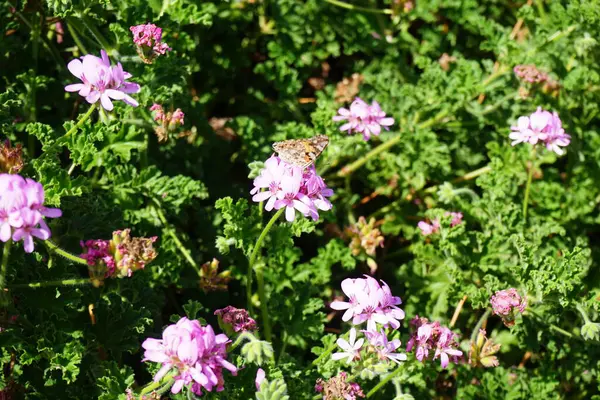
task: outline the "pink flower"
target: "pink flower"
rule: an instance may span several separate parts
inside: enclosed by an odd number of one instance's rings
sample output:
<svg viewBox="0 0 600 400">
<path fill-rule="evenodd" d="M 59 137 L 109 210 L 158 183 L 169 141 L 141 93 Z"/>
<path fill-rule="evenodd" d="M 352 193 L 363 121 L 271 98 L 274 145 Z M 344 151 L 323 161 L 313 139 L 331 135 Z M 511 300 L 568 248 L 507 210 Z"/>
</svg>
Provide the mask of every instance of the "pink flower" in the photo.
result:
<svg viewBox="0 0 600 400">
<path fill-rule="evenodd" d="M 201 326 L 199 322 L 182 317 L 176 324 L 168 326 L 163 332 L 162 339 L 146 339 L 141 346 L 145 349 L 144 360 L 160 363 L 162 367 L 154 377 L 154 381 L 158 382 L 172 369 L 176 369 L 175 382 L 171 389 L 171 393 L 179 393 L 184 386 L 197 395 L 202 394 L 202 389 L 209 391 L 216 387 L 217 392 L 223 390 L 223 368 L 229 370 L 234 376 L 237 372 L 237 368 L 226 360 L 227 353 L 226 348 L 229 339 L 223 334 L 215 335 L 211 325 Z"/>
<path fill-rule="evenodd" d="M 260 388 L 261 384 L 265 379 L 266 375 L 265 371 L 261 368 L 258 368 L 257 373 L 255 378 L 255 382 L 256 390 L 260 392 Z"/>
<path fill-rule="evenodd" d="M 349 134 L 356 132 L 362 133 L 364 140 L 368 141 L 372 135 L 379 136 L 382 127 L 388 131 L 390 126 L 394 124 L 394 118 L 386 117 L 386 113 L 382 111 L 380 105 L 374 100 L 370 106 L 365 102 L 357 97 L 351 105 L 350 109 L 340 108 L 337 115 L 333 117 L 333 121 L 348 121 L 340 127 L 340 131 L 348 131 Z"/>
<path fill-rule="evenodd" d="M 515 288 L 508 288 L 510 289 L 497 291 L 490 299 L 490 301 L 494 314 L 500 316 L 506 326 L 513 326 L 515 323 L 515 318 L 518 313 L 523 313 L 527 306 L 527 301 L 526 297 L 521 297 Z"/>
<path fill-rule="evenodd" d="M 508 137 L 513 140 L 511 144 L 513 146 L 519 143 L 529 143 L 534 145 L 540 142 L 544 143 L 549 151 L 553 151 L 559 155 L 565 154 L 562 148 L 570 145 L 570 135 L 566 134 L 563 129 L 561 120 L 556 112 L 552 113 L 544 110 L 539 106 L 538 109 L 528 117 L 524 116 L 518 117 L 517 125 L 510 127 L 512 131 Z"/>
<path fill-rule="evenodd" d="M 345 322 L 351 319 L 355 326 L 367 321 L 367 331 L 377 331 L 377 323 L 385 327 L 389 326 L 396 329 L 400 326 L 399 320 L 404 319 L 404 312 L 396 306 L 402 302 L 399 297 L 392 296 L 391 292 L 387 284 L 382 281 L 383 287 L 373 278 L 365 275 L 365 278 L 353 279 L 345 279 L 342 283 L 342 289 L 349 298 L 349 302 L 335 301 L 330 304 L 331 308 L 338 310 L 346 310 L 342 318 Z"/>
<path fill-rule="evenodd" d="M 106 51 L 101 50 L 101 58 L 91 55 L 87 55 L 69 62 L 68 68 L 71 73 L 82 81 L 82 83 L 67 85 L 64 89 L 69 92 L 75 92 L 84 97 L 88 103 L 93 104 L 100 100 L 102 107 L 110 112 L 113 108 L 112 100 L 121 100 L 134 107 L 138 107 L 138 102 L 129 95 L 131 93 L 136 93 L 140 91 L 140 85 L 126 81 L 132 75 L 124 71 L 120 63 L 115 66 L 111 66 Z"/>
<path fill-rule="evenodd" d="M 133 35 L 133 41 L 137 48 L 138 53 L 144 62 L 151 63 L 154 58 L 159 55 L 163 55 L 168 51 L 172 50 L 166 43 L 162 42 L 162 29 L 153 24 L 141 24 L 143 25 L 131 26 L 130 29 Z"/>
<path fill-rule="evenodd" d="M 25 252 L 30 253 L 34 250 L 33 237 L 46 241 L 51 235 L 50 230 L 43 217 L 56 218 L 62 215 L 59 209 L 44 207 L 44 190 L 41 184 L 29 178 L 25 179 L 19 175 L 13 174 L 0 174 L 0 240 L 6 242 L 11 239 L 15 241 L 23 240 Z"/>
<path fill-rule="evenodd" d="M 371 346 L 373 346 L 380 360 L 388 359 L 398 364 L 402 361 L 408 360 L 406 354 L 394 353 L 401 345 L 400 339 L 389 340 L 383 329 L 379 331 L 363 331 L 367 337 Z"/>
<path fill-rule="evenodd" d="M 229 325 L 233 328 L 234 332 L 252 331 L 257 330 L 256 321 L 250 317 L 245 309 L 240 309 L 230 306 L 224 307 L 226 308 L 216 310 L 213 314 L 219 316 L 220 326 L 223 327 L 221 324 Z"/>
<path fill-rule="evenodd" d="M 452 227 L 456 226 L 462 223 L 463 214 L 460 212 L 448 212 L 444 214 L 446 215 L 444 216 L 450 216 L 452 217 L 451 224 Z"/>
<path fill-rule="evenodd" d="M 438 321 L 430 323 L 426 318 L 420 318 L 417 316 L 410 321 L 415 330 L 407 344 L 407 351 L 409 352 L 416 348 L 415 355 L 419 361 L 423 361 L 429 357 L 430 350 L 435 349 L 435 352 L 432 358 L 434 360 L 440 358 L 441 368 L 446 368 L 450 361 L 457 363 L 459 357 L 463 355 L 462 351 L 455 349 L 458 347 L 457 336 L 449 328 L 441 326 Z"/>
<path fill-rule="evenodd" d="M 431 223 L 431 224 L 424 221 L 420 221 L 418 224 L 418 228 L 420 229 L 423 236 L 426 236 L 439 232 L 440 228 L 440 224 L 438 219 L 434 219 Z"/>
<path fill-rule="evenodd" d="M 333 195 L 333 191 L 326 186 L 322 178 L 318 176 L 313 166 L 308 167 L 304 172 L 299 167 L 288 164 L 276 156 L 272 156 L 265 163 L 265 167 L 254 181 L 254 187 L 250 192 L 253 201 L 258 202 L 267 201 L 264 209 L 268 210 L 286 208 L 286 219 L 291 222 L 295 219 L 296 210 L 315 221 L 319 219 L 318 210 L 327 211 L 333 207 L 328 198 Z"/>
</svg>

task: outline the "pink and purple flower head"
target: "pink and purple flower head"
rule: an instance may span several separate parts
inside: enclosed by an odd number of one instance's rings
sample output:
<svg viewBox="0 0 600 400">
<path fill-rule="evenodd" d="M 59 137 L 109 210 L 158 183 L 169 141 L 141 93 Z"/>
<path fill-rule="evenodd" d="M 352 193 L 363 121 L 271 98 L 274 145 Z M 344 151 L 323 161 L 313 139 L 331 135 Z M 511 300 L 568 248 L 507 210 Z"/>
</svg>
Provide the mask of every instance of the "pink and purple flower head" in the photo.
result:
<svg viewBox="0 0 600 400">
<path fill-rule="evenodd" d="M 213 313 L 219 317 L 219 326 L 227 332 L 226 328 L 234 332 L 254 331 L 258 328 L 255 320 L 249 316 L 248 312 L 244 309 L 239 309 L 232 306 L 228 306 L 217 310 Z"/>
<path fill-rule="evenodd" d="M 44 190 L 41 184 L 31 179 L 14 174 L 0 174 L 0 240 L 6 242 L 11 239 L 15 241 L 23 241 L 25 251 L 30 254 L 34 249 L 33 237 L 43 240 L 50 239 L 51 232 L 43 217 L 56 218 L 62 215 L 61 209 L 44 207 Z"/>
<path fill-rule="evenodd" d="M 133 35 L 133 41 L 136 46 L 137 51 L 141 59 L 146 63 L 150 64 L 155 57 L 166 54 L 166 52 L 172 50 L 166 43 L 162 42 L 162 29 L 153 24 L 141 24 L 143 25 L 131 26 L 130 29 Z"/>
<path fill-rule="evenodd" d="M 500 316 L 506 326 L 513 326 L 515 323 L 515 318 L 519 313 L 523 313 L 527 306 L 527 300 L 525 296 L 522 297 L 515 288 L 508 288 L 510 289 L 497 291 L 490 299 L 490 301 L 494 314 Z"/>
<path fill-rule="evenodd" d="M 509 136 L 512 141 L 511 146 L 521 143 L 529 143 L 535 146 L 538 142 L 544 144 L 548 150 L 553 151 L 559 155 L 565 154 L 563 148 L 569 145 L 571 136 L 565 133 L 560 118 L 556 112 L 551 113 L 539 107 L 536 111 L 529 116 L 520 116 L 516 126 L 511 127 L 512 131 Z"/>
<path fill-rule="evenodd" d="M 392 295 L 389 287 L 385 282 L 381 281 L 381 286 L 378 281 L 369 276 L 365 275 L 365 278 L 349 279 L 345 279 L 341 284 L 342 290 L 348 298 L 348 301 L 334 301 L 329 305 L 332 309 L 345 311 L 342 317 L 343 322 L 351 320 L 354 325 L 359 325 L 365 322 L 367 323 L 367 330 L 373 332 L 378 331 L 377 325 L 397 329 L 400 325 L 400 320 L 404 319 L 405 315 L 404 311 L 397 306 L 402 303 L 400 298 Z"/>
<path fill-rule="evenodd" d="M 380 105 L 375 101 L 370 105 L 358 97 L 351 103 L 349 110 L 345 108 L 340 108 L 337 115 L 333 117 L 333 121 L 347 121 L 340 127 L 340 131 L 346 131 L 350 134 L 357 132 L 362 134 L 365 141 L 368 141 L 372 135 L 377 136 L 381 133 L 381 128 L 388 130 L 394 123 L 394 119 L 390 117 L 386 117 L 386 113 L 382 111 Z"/>
<path fill-rule="evenodd" d="M 158 382 L 170 371 L 174 369 L 177 373 L 174 377 L 175 382 L 171 388 L 171 393 L 179 393 L 185 386 L 196 395 L 202 395 L 202 390 L 211 391 L 222 391 L 224 383 L 223 369 L 229 370 L 233 375 L 237 375 L 237 368 L 227 360 L 227 345 L 230 341 L 225 334 L 215 334 L 213 329 L 210 325 L 202 326 L 197 320 L 193 320 L 183 317 L 175 324 L 169 326 L 163 331 L 162 339 L 146 339 L 141 346 L 145 349 L 144 360 L 159 363 L 163 365 L 154 377 L 154 381 Z"/>
<path fill-rule="evenodd" d="M 319 219 L 319 210 L 326 211 L 331 209 L 333 204 L 327 199 L 333 195 L 333 190 L 327 187 L 324 181 L 317 173 L 313 165 L 303 171 L 300 167 L 294 166 L 285 162 L 276 156 L 271 156 L 266 162 L 258 177 L 254 179 L 254 187 L 251 191 L 253 201 L 258 202 L 266 201 L 265 210 L 270 211 L 274 208 L 278 210 L 285 207 L 286 220 L 290 222 L 295 219 L 296 211 L 307 217 L 311 217 L 315 221 Z"/>
<path fill-rule="evenodd" d="M 99 99 L 103 108 L 110 112 L 114 107 L 112 100 L 121 100 L 134 107 L 138 107 L 138 102 L 128 94 L 140 92 L 140 85 L 127 81 L 132 75 L 124 71 L 120 62 L 115 66 L 111 66 L 108 56 L 105 50 L 101 50 L 101 58 L 91 55 L 86 55 L 78 59 L 72 60 L 68 65 L 69 71 L 82 82 L 65 86 L 65 90 L 69 92 L 75 92 L 84 97 L 89 104 L 96 104 Z"/>
<path fill-rule="evenodd" d="M 410 352 L 415 348 L 415 355 L 418 360 L 422 362 L 426 359 L 433 353 L 432 357 L 433 361 L 439 358 L 442 368 L 446 368 L 450 361 L 457 363 L 459 358 L 463 355 L 462 351 L 456 349 L 460 346 L 457 341 L 458 336 L 448 328 L 440 325 L 437 321 L 430 323 L 427 318 L 421 318 L 417 316 L 411 320 L 411 324 L 415 330 L 408 342 L 406 351 Z"/>
</svg>

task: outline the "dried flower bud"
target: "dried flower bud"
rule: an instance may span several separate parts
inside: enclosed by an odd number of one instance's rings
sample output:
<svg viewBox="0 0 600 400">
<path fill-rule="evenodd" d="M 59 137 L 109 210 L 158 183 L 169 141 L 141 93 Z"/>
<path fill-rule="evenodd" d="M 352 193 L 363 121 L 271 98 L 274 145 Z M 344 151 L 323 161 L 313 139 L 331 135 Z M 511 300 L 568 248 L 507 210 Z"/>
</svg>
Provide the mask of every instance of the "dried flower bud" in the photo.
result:
<svg viewBox="0 0 600 400">
<path fill-rule="evenodd" d="M 518 313 L 523 313 L 527 305 L 527 301 L 526 297 L 521 297 L 515 288 L 510 288 L 510 289 L 498 291 L 492 296 L 490 300 L 494 314 L 500 316 L 507 327 L 513 326 L 515 323 L 515 318 Z"/>
<path fill-rule="evenodd" d="M 185 115 L 179 107 L 174 111 L 165 113 L 163 106 L 159 104 L 155 103 L 149 109 L 154 112 L 154 120 L 159 123 L 154 129 L 159 142 L 166 142 L 169 138 L 168 134 L 178 129 L 184 122 Z"/>
<path fill-rule="evenodd" d="M 360 386 L 356 383 L 350 382 L 346 382 L 347 376 L 347 372 L 340 372 L 336 377 L 332 377 L 327 382 L 320 378 L 316 380 L 315 391 L 323 394 L 323 400 L 354 400 L 359 397 L 363 398 L 365 396 Z"/>
<path fill-rule="evenodd" d="M 232 335 L 234 332 L 253 331 L 257 330 L 256 321 L 250 317 L 245 309 L 239 309 L 232 306 L 228 306 L 224 308 L 216 310 L 213 314 L 218 316 L 219 325 L 228 336 Z"/>
<path fill-rule="evenodd" d="M 11 141 L 7 140 L 0 144 L 0 173 L 18 174 L 22 170 L 23 166 L 22 148 L 21 144 L 18 144 L 14 147 L 12 147 L 10 142 Z"/>
<path fill-rule="evenodd" d="M 353 101 L 359 91 L 359 87 L 364 78 L 362 74 L 355 73 L 349 78 L 343 78 L 343 80 L 336 85 L 335 96 L 335 101 L 339 103 L 347 103 Z"/>
<path fill-rule="evenodd" d="M 468 363 L 475 367 L 482 367 L 489 368 L 498 366 L 498 360 L 495 355 L 500 349 L 501 345 L 494 342 L 486 337 L 486 330 L 480 329 L 475 342 L 471 342 Z"/>
<path fill-rule="evenodd" d="M 214 259 L 210 262 L 205 262 L 201 267 L 200 281 L 200 285 L 201 289 L 205 292 L 218 291 L 223 291 L 227 290 L 227 285 L 230 280 L 230 271 L 224 271 L 220 273 L 218 272 L 219 266 L 219 261 L 216 259 Z"/>
<path fill-rule="evenodd" d="M 456 57 L 448 55 L 447 53 L 443 53 L 441 57 L 440 57 L 438 61 L 441 67 L 444 71 L 448 71 L 450 68 L 450 64 L 456 62 Z"/>
<path fill-rule="evenodd" d="M 351 240 L 349 247 L 350 247 L 354 256 L 358 255 L 364 251 L 367 255 L 371 256 L 375 255 L 376 249 L 378 247 L 383 247 L 384 238 L 382 235 L 380 230 L 375 227 L 376 221 L 373 217 L 367 224 L 365 217 L 361 216 L 356 224 L 346 228 L 345 233 Z"/>
</svg>

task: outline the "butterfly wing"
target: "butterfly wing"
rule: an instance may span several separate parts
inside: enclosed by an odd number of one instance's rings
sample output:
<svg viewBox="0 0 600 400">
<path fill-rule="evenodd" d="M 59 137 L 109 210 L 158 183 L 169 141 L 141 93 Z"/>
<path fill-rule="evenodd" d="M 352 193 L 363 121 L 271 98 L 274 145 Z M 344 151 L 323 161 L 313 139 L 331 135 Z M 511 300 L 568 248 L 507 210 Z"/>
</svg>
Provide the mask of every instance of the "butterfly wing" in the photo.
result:
<svg viewBox="0 0 600 400">
<path fill-rule="evenodd" d="M 272 147 L 274 151 L 278 153 L 279 158 L 288 163 L 299 167 L 303 169 L 314 163 L 316 159 L 323 151 L 328 144 L 329 140 L 326 135 L 320 135 L 307 139 L 293 139 L 274 143 Z"/>
</svg>

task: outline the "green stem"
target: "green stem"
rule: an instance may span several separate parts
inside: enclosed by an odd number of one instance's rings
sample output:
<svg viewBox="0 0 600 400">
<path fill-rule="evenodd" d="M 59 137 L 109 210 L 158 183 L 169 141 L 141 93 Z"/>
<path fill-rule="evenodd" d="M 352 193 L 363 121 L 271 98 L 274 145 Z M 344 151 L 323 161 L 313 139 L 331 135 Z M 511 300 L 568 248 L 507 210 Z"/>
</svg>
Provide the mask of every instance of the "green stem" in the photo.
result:
<svg viewBox="0 0 600 400">
<path fill-rule="evenodd" d="M 523 205 L 523 220 L 525 224 L 527 221 L 527 216 L 529 197 L 533 174 L 535 167 L 535 161 L 536 150 L 535 146 L 532 151 L 531 164 L 528 173 L 527 182 L 526 184 Z"/>
<path fill-rule="evenodd" d="M 571 333 L 553 324 L 548 322 L 538 314 L 530 309 L 529 308 L 526 312 L 532 315 L 540 322 L 546 325 L 547 326 L 552 330 L 565 336 L 571 339 L 583 340 L 582 338 Z"/>
<path fill-rule="evenodd" d="M 86 48 L 80 38 L 78 33 L 77 33 L 74 25 L 68 20 L 67 21 L 67 28 L 73 39 L 76 45 L 79 49 L 81 54 L 89 54 L 88 50 Z"/>
<path fill-rule="evenodd" d="M 32 289 L 45 287 L 68 286 L 78 286 L 91 285 L 92 281 L 88 278 L 79 278 L 75 279 L 69 279 L 49 281 L 35 282 L 18 284 L 14 284 L 8 285 L 8 288 L 14 289 L 15 288 L 30 288 Z"/>
<path fill-rule="evenodd" d="M 71 261 L 84 265 L 88 266 L 87 260 L 84 259 L 80 257 L 74 255 L 62 249 L 57 245 L 51 241 L 47 239 L 44 243 L 48 249 L 48 250 L 61 256 Z"/>
<path fill-rule="evenodd" d="M 66 138 L 73 134 L 74 133 L 87 121 L 93 112 L 97 107 L 97 103 L 95 103 L 91 105 L 89 109 L 72 128 L 68 131 L 66 133 L 62 138 Z"/>
<path fill-rule="evenodd" d="M 577 303 L 576 308 L 580 313 L 585 323 L 592 323 L 586 311 L 582 306 L 581 304 L 578 304 Z"/>
<path fill-rule="evenodd" d="M 393 10 L 389 9 L 382 9 L 363 7 L 347 3 L 337 0 L 324 0 L 327 2 L 334 5 L 344 8 L 352 10 L 378 14 L 387 14 L 391 15 Z"/>
<path fill-rule="evenodd" d="M 2 260 L 0 268 L 0 291 L 4 289 L 6 285 L 6 276 L 8 267 L 8 263 L 10 252 L 10 251 L 12 244 L 12 239 L 9 239 L 4 245 L 3 253 L 2 256 Z"/>
<path fill-rule="evenodd" d="M 479 331 L 484 322 L 487 320 L 490 315 L 492 311 L 491 309 L 487 309 L 485 313 L 480 318 L 472 332 L 471 339 L 471 344 L 475 342 Z"/>
<path fill-rule="evenodd" d="M 371 397 L 384 386 L 401 372 L 403 367 L 404 366 L 400 365 L 394 371 L 389 374 L 382 380 L 372 389 L 367 393 L 366 398 L 370 398 Z"/>
<path fill-rule="evenodd" d="M 374 148 L 365 155 L 348 165 L 344 167 L 338 172 L 337 176 L 342 177 L 348 176 L 358 169 L 362 167 L 368 160 L 389 149 L 401 141 L 402 135 L 398 134 L 398 135 Z M 422 129 L 430 127 L 441 120 L 448 114 L 448 110 L 441 111 L 435 116 L 417 125 L 417 129 Z"/>
<path fill-rule="evenodd" d="M 95 26 L 95 25 L 89 22 L 87 17 L 81 15 L 81 20 L 83 24 L 90 32 L 94 38 L 98 43 L 101 47 L 103 49 L 108 52 L 112 51 L 112 46 L 108 42 Z"/>
<path fill-rule="evenodd" d="M 197 264 L 192 257 L 188 249 L 185 247 L 176 234 L 175 229 L 171 227 L 167 221 L 165 216 L 161 209 L 157 206 L 158 207 L 154 207 L 161 222 L 169 235 L 173 240 L 175 242 L 176 246 L 190 265 L 198 274 L 200 277 L 201 271 Z"/>
<path fill-rule="evenodd" d="M 266 341 L 272 342 L 271 326 L 268 308 L 267 305 L 267 300 L 264 282 L 263 267 L 255 269 L 258 290 L 258 294 L 260 302 L 261 313 L 263 321 L 263 329 Z"/>
<path fill-rule="evenodd" d="M 278 218 L 282 215 L 285 210 L 285 207 L 277 211 L 262 231 L 250 256 L 249 259 L 246 284 L 247 306 L 250 313 L 252 313 L 252 282 L 254 266 L 263 242 L 267 234 Z M 264 290 L 264 279 L 261 270 L 259 278 L 257 270 L 257 280 L 259 280 L 259 296 L 261 303 L 261 307 L 263 318 L 263 323 L 265 327 L 265 338 L 269 341 L 271 341 L 270 321 L 266 303 L 266 298 Z M 261 289 L 260 285 L 263 285 L 262 289 Z"/>
<path fill-rule="evenodd" d="M 142 400 L 144 396 L 145 395 L 152 392 L 158 388 L 168 383 L 172 380 L 176 373 L 177 372 L 173 372 L 163 377 L 160 381 L 156 382 L 153 382 L 147 385 L 140 391 L 139 395 L 139 399 Z"/>
</svg>

